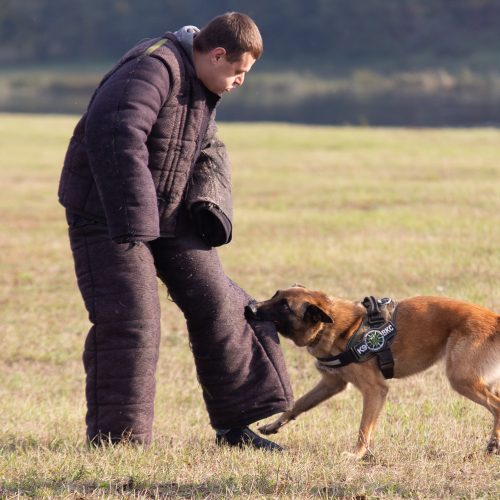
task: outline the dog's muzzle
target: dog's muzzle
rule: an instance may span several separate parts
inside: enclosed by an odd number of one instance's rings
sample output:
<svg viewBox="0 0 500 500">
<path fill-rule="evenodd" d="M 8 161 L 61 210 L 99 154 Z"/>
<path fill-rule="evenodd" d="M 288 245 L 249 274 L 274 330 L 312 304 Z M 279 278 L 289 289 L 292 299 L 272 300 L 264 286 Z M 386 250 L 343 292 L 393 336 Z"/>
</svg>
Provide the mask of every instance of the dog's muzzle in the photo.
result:
<svg viewBox="0 0 500 500">
<path fill-rule="evenodd" d="M 246 306 L 244 311 L 246 319 L 251 320 L 256 320 L 258 319 L 257 314 L 258 312 L 256 302 L 252 302 Z"/>
</svg>

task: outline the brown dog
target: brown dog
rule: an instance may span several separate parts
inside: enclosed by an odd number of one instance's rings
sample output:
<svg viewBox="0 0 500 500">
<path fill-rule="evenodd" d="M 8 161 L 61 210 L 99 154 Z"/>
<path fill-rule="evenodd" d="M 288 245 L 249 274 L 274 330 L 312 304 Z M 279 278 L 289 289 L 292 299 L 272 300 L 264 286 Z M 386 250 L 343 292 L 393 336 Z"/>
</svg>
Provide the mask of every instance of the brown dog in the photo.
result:
<svg viewBox="0 0 500 500">
<path fill-rule="evenodd" d="M 415 374 L 429 367 L 444 355 L 447 375 L 453 388 L 462 395 L 487 408 L 494 416 L 493 432 L 486 449 L 490 453 L 500 454 L 500 315 L 482 307 L 442 297 L 417 297 L 404 299 L 397 304 L 391 322 L 376 330 L 359 337 L 360 326 L 366 322 L 367 309 L 363 304 L 332 297 L 318 291 L 312 291 L 300 286 L 279 291 L 269 300 L 247 306 L 246 314 L 254 319 L 273 321 L 280 333 L 301 347 L 307 347 L 310 354 L 325 361 L 317 361 L 316 365 L 323 377 L 313 389 L 297 400 L 293 408 L 283 414 L 274 422 L 258 429 L 265 434 L 275 433 L 289 421 L 343 390 L 350 381 L 363 394 L 363 411 L 355 454 L 359 459 L 369 452 L 372 433 L 389 389 L 375 351 L 384 343 L 383 336 L 395 326 L 396 333 L 390 346 L 393 362 L 393 377 L 400 378 Z M 354 360 L 351 352 L 354 338 L 361 338 L 361 343 L 354 347 L 358 354 L 371 348 L 371 359 Z M 342 367 L 334 367 L 337 358 L 344 356 L 348 353 L 352 361 Z M 384 311 L 386 320 L 392 311 Z"/>
</svg>

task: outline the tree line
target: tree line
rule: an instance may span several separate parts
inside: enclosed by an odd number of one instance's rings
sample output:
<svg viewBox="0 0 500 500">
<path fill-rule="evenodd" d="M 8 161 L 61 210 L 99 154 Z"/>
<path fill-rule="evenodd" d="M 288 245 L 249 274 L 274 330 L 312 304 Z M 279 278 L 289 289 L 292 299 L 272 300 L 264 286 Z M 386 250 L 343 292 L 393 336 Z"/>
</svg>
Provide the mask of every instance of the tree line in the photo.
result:
<svg viewBox="0 0 500 500">
<path fill-rule="evenodd" d="M 276 68 L 301 67 L 323 71 L 333 66 L 374 65 L 384 68 L 411 66 L 469 64 L 477 68 L 492 66 L 500 50 L 500 0 L 262 0 L 211 0 L 207 2 L 188 0 L 73 0 L 0 0 L 0 64 L 13 64 L 107 60 L 116 58 L 138 40 L 160 34 L 187 24 L 202 26 L 214 16 L 227 11 L 237 10 L 251 15 L 260 27 L 265 43 L 265 64 Z"/>
</svg>

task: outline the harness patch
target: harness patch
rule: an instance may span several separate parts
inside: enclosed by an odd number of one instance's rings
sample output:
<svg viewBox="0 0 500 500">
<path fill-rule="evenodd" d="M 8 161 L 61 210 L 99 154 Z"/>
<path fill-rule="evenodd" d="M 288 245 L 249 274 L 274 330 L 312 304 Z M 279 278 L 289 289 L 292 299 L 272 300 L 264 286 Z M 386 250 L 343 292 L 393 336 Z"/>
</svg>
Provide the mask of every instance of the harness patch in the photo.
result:
<svg viewBox="0 0 500 500">
<path fill-rule="evenodd" d="M 354 347 L 355 350 L 358 356 L 361 357 L 368 352 L 377 352 L 383 349 L 390 342 L 396 331 L 394 324 L 389 321 L 384 328 L 368 330 L 363 337 L 363 341 Z"/>
</svg>

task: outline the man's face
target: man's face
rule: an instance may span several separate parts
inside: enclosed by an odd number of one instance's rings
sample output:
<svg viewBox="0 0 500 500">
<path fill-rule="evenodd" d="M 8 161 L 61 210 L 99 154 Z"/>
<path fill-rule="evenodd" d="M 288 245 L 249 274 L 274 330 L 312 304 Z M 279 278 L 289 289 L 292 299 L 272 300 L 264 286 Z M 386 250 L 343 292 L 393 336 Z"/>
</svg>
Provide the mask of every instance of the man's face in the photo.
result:
<svg viewBox="0 0 500 500">
<path fill-rule="evenodd" d="M 249 72 L 255 61 L 254 57 L 248 52 L 243 53 L 240 59 L 234 62 L 229 62 L 224 48 L 219 47 L 205 54 L 195 54 L 195 61 L 196 71 L 198 77 L 209 90 L 215 94 L 222 95 L 226 92 L 230 92 L 234 88 L 243 84 L 247 72 Z"/>
</svg>

